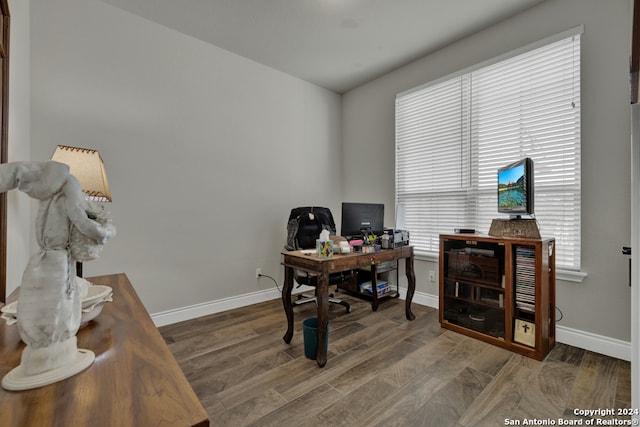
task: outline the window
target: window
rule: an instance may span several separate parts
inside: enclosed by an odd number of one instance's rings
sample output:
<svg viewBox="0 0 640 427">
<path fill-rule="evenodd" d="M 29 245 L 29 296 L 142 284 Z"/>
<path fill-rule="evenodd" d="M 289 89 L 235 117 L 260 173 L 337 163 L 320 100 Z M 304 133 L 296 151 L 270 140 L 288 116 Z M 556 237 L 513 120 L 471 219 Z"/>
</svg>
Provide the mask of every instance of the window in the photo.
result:
<svg viewBox="0 0 640 427">
<path fill-rule="evenodd" d="M 580 37 L 582 26 L 566 32 L 464 71 L 397 95 L 396 100 L 396 203 L 403 206 L 404 218 L 400 219 L 411 233 L 411 239 L 418 255 L 438 255 L 439 233 L 451 233 L 455 227 L 470 227 L 487 232 L 493 218 L 499 217 L 497 210 L 497 169 L 525 157 L 533 158 L 535 179 L 535 211 L 542 236 L 556 237 L 556 263 L 560 269 L 580 270 Z"/>
</svg>

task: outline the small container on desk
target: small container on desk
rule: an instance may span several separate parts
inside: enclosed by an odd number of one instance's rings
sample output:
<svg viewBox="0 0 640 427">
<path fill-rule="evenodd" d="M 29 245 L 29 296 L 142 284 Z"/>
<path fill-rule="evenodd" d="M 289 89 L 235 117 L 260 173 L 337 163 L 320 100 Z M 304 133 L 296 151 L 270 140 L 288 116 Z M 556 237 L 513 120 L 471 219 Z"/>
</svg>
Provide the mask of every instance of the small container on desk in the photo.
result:
<svg viewBox="0 0 640 427">
<path fill-rule="evenodd" d="M 326 240 L 316 239 L 316 246 L 317 256 L 322 258 L 326 258 L 333 257 L 333 240 Z"/>
</svg>

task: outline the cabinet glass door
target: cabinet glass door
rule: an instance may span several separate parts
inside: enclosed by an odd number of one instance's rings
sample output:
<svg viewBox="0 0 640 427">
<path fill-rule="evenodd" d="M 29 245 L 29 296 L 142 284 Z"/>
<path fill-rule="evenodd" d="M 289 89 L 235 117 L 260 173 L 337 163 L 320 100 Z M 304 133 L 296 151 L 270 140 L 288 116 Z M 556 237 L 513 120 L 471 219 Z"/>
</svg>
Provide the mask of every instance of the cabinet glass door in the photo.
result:
<svg viewBox="0 0 640 427">
<path fill-rule="evenodd" d="M 443 318 L 449 322 L 479 332 L 504 339 L 505 331 L 504 290 L 504 246 L 495 243 L 458 240 L 445 240 L 444 245 L 444 286 L 443 293 L 444 303 Z"/>
</svg>

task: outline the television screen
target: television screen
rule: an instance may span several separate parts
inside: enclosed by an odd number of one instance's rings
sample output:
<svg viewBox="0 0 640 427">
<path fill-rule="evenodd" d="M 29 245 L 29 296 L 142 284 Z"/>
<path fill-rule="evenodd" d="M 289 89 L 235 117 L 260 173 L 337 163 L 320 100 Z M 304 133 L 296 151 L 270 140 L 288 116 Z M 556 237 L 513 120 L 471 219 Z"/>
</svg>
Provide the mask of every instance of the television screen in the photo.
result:
<svg viewBox="0 0 640 427">
<path fill-rule="evenodd" d="M 514 215 L 523 214 L 532 215 L 534 212 L 534 190 L 533 167 L 533 162 L 529 157 L 508 165 L 498 170 L 498 212 L 503 213 L 508 213 Z"/>
<path fill-rule="evenodd" d="M 342 203 L 341 230 L 341 235 L 347 238 L 356 238 L 362 236 L 362 230 L 366 230 L 380 236 L 384 229 L 384 204 L 368 203 Z"/>
</svg>

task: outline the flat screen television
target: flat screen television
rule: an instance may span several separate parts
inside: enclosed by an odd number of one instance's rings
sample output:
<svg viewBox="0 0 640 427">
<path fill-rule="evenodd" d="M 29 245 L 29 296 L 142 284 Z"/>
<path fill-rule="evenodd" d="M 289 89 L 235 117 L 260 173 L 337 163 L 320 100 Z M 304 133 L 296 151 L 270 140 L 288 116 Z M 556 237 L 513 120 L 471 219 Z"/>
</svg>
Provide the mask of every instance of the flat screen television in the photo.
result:
<svg viewBox="0 0 640 427">
<path fill-rule="evenodd" d="M 525 158 L 498 169 L 498 212 L 509 214 L 513 218 L 518 218 L 521 214 L 530 215 L 534 215 L 534 168 L 533 161 L 529 158 Z"/>
<path fill-rule="evenodd" d="M 372 232 L 378 235 L 382 235 L 384 228 L 384 204 L 370 203 L 348 203 L 342 203 L 341 230 L 341 235 L 347 238 L 357 238 L 363 235 L 363 229 L 369 233 Z"/>
</svg>

